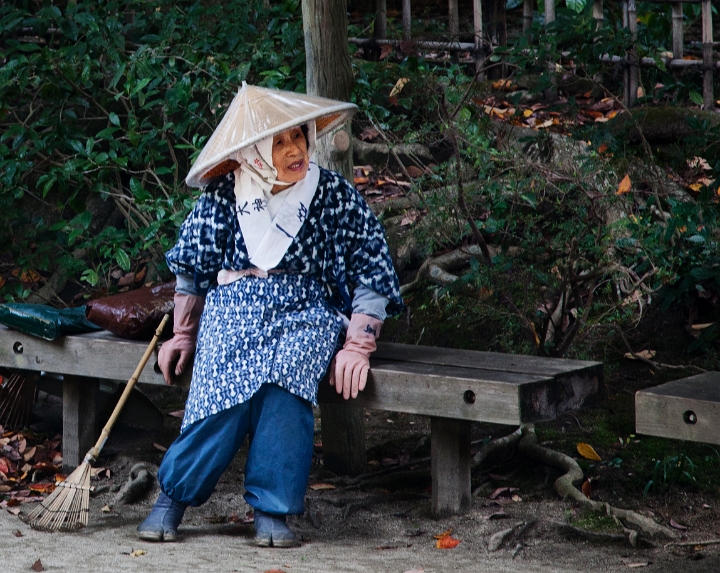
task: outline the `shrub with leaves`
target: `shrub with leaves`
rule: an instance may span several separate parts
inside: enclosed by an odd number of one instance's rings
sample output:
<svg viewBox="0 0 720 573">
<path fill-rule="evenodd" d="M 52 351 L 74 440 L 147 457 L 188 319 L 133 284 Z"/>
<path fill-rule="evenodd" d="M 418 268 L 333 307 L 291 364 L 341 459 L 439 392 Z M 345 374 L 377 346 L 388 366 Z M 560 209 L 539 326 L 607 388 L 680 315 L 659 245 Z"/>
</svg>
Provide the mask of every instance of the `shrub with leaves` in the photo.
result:
<svg viewBox="0 0 720 573">
<path fill-rule="evenodd" d="M 260 1 L 197 2 L 186 0 L 141 0 L 111 1 L 79 0 L 55 5 L 27 0 L 0 5 L 0 242 L 6 266 L 32 270 L 46 277 L 60 270 L 97 288 L 109 285 L 111 272 L 126 272 L 143 263 L 162 264 L 162 254 L 172 244 L 177 228 L 193 203 L 194 196 L 182 183 L 191 163 L 243 81 L 294 90 L 304 88 L 304 53 L 298 0 L 287 0 L 265 9 Z M 29 294 L 28 284 L 6 273 L 5 298 L 22 298 Z"/>
</svg>

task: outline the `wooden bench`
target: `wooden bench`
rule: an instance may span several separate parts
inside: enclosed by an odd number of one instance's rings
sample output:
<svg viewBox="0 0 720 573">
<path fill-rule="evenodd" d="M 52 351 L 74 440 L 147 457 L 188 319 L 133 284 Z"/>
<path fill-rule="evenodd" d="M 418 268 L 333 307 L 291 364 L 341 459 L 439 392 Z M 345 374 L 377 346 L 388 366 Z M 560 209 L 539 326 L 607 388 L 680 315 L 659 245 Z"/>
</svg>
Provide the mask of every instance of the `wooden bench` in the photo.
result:
<svg viewBox="0 0 720 573">
<path fill-rule="evenodd" d="M 602 363 L 384 343 L 380 343 L 371 363 L 371 373 L 366 390 L 351 404 L 359 407 L 431 416 L 431 436 L 432 512 L 438 517 L 467 511 L 472 506 L 470 475 L 471 464 L 470 441 L 470 423 L 474 421 L 513 425 L 552 419 L 561 413 L 594 404 L 603 385 Z M 69 336 L 50 342 L 0 327 L 0 366 L 63 375 L 63 423 L 64 465 L 75 468 L 96 439 L 95 398 L 100 380 L 126 381 L 132 374 L 148 343 L 123 340 L 106 332 Z M 139 380 L 141 384 L 165 384 L 155 362 L 149 362 Z M 328 385 L 322 384 L 319 396 L 321 403 L 346 403 Z"/>
<path fill-rule="evenodd" d="M 640 434 L 720 445 L 720 372 L 710 372 L 670 382 L 658 386 L 636 392 L 635 399 L 636 433 Z"/>
</svg>

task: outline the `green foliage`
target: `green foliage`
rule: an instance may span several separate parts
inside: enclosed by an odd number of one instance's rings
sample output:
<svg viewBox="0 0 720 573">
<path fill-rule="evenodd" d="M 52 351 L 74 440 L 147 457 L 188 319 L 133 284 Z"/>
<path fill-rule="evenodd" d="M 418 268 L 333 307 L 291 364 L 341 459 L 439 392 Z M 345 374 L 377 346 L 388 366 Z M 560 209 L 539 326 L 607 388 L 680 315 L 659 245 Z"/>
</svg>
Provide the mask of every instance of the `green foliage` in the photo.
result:
<svg viewBox="0 0 720 573">
<path fill-rule="evenodd" d="M 110 1 L 81 0 L 71 3 L 38 7 L 35 2 L 5 3 L 0 6 L 1 67 L 0 76 L 0 246 L 20 266 L 49 273 L 60 267 L 72 272 L 92 286 L 103 284 L 114 267 L 129 272 L 139 261 L 161 261 L 194 199 L 182 185 L 189 166 L 243 80 L 256 84 L 298 90 L 304 89 L 304 48 L 298 0 L 276 3 L 267 11 L 259 1 L 200 2 L 189 0 L 144 0 Z M 102 202 L 112 201 L 125 220 L 107 227 L 107 219 L 98 219 Z M 17 299 L 27 295 L 9 283 L 4 294 Z M 22 212 L 38 214 L 33 219 L 17 215 Z"/>
<path fill-rule="evenodd" d="M 642 495 L 646 496 L 653 485 L 657 485 L 663 489 L 684 484 L 689 485 L 695 484 L 695 475 L 696 466 L 689 457 L 682 453 L 677 455 L 667 457 L 661 460 L 654 460 L 655 464 L 652 478 L 645 487 Z"/>
</svg>

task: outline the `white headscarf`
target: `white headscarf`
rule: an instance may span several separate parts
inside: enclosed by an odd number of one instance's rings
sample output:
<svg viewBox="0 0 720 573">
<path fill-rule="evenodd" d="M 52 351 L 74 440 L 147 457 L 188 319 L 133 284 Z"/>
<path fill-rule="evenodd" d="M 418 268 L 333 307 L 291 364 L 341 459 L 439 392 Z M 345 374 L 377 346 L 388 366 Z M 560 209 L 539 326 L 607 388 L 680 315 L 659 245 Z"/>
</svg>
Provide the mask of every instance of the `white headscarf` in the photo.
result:
<svg viewBox="0 0 720 573">
<path fill-rule="evenodd" d="M 236 159 L 241 165 L 235 171 L 235 193 L 238 218 L 250 260 L 256 266 L 265 271 L 275 267 L 279 262 L 299 230 L 303 222 L 319 180 L 319 168 L 313 164 L 308 166 L 308 172 L 303 179 L 292 185 L 292 189 L 279 198 L 283 203 L 273 218 L 267 207 L 269 201 L 273 199 L 272 191 L 273 185 L 291 185 L 277 180 L 277 171 L 272 162 L 272 149 L 273 137 L 267 137 L 253 145 L 237 151 Z M 314 152 L 316 135 L 315 122 L 310 120 L 307 124 L 308 154 L 309 158 Z"/>
</svg>

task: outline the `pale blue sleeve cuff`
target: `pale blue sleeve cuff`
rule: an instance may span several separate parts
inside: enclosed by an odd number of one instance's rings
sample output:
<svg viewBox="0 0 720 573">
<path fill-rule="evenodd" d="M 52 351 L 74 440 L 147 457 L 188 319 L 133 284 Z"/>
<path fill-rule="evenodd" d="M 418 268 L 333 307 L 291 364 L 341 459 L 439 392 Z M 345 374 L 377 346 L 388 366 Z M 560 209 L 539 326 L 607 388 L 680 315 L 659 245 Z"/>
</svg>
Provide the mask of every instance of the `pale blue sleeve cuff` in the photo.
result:
<svg viewBox="0 0 720 573">
<path fill-rule="evenodd" d="M 367 315 L 384 322 L 387 316 L 386 308 L 390 301 L 388 298 L 377 293 L 364 285 L 358 285 L 354 291 L 354 297 L 352 303 L 352 311 L 354 315 L 358 313 Z"/>
<path fill-rule="evenodd" d="M 188 295 L 199 296 L 203 297 L 206 295 L 206 291 L 200 291 L 196 288 L 195 283 L 194 276 L 187 274 L 178 274 L 176 277 L 176 286 L 175 291 L 178 293 Z"/>
</svg>

